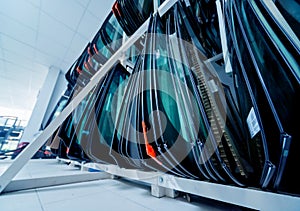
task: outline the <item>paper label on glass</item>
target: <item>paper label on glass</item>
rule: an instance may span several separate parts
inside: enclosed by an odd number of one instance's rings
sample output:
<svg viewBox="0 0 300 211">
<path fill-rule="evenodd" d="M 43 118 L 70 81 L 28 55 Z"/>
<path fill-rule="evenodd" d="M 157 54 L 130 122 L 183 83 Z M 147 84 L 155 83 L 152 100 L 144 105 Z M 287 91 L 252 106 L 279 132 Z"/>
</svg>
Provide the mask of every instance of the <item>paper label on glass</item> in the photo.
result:
<svg viewBox="0 0 300 211">
<path fill-rule="evenodd" d="M 252 107 L 247 118 L 247 123 L 251 137 L 252 139 L 260 130 L 260 128 L 258 123 L 257 118 L 254 111 L 253 107 Z"/>
</svg>

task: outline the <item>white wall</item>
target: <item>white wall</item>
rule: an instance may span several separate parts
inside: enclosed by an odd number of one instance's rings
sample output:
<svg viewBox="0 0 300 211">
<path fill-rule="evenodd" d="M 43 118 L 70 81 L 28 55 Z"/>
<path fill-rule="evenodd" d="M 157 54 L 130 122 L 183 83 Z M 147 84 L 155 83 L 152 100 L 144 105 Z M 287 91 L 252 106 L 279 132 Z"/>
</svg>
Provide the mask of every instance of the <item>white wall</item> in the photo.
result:
<svg viewBox="0 0 300 211">
<path fill-rule="evenodd" d="M 50 67 L 44 83 L 38 94 L 36 103 L 32 112 L 30 119 L 26 128 L 25 127 L 24 133 L 20 141 L 24 141 L 31 142 L 36 138 L 39 133 L 40 127 L 46 112 L 49 104 L 51 100 L 52 94 L 54 91 L 61 72 L 58 68 L 51 66 L 53 67 Z"/>
</svg>

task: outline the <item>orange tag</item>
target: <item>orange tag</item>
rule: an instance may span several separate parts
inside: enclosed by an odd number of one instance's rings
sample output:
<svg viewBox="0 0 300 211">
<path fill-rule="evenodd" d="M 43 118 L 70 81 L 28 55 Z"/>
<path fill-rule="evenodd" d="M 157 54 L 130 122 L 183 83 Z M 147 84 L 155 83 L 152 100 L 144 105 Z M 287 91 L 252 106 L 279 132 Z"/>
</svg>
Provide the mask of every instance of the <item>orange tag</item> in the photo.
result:
<svg viewBox="0 0 300 211">
<path fill-rule="evenodd" d="M 148 156 L 149 156 L 160 165 L 162 165 L 162 164 L 156 157 L 156 153 L 152 146 L 149 144 L 147 136 L 147 129 L 146 125 L 144 121 L 142 121 L 142 125 L 144 138 L 146 147 L 146 152 Z"/>
</svg>

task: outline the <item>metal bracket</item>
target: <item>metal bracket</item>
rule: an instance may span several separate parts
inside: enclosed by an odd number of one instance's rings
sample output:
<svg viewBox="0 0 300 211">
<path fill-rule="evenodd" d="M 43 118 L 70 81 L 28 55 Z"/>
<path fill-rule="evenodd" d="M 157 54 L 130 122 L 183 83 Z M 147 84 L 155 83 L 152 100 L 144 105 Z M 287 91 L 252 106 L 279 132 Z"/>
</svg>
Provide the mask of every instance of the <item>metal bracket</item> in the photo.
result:
<svg viewBox="0 0 300 211">
<path fill-rule="evenodd" d="M 221 54 L 218 54 L 204 61 L 205 64 L 215 62 L 222 59 L 223 55 L 223 53 L 219 53 Z"/>
<path fill-rule="evenodd" d="M 155 197 L 160 198 L 165 196 L 170 198 L 174 198 L 178 197 L 179 194 L 178 191 L 177 191 L 173 189 L 162 187 L 157 185 L 151 184 L 151 195 Z"/>
</svg>

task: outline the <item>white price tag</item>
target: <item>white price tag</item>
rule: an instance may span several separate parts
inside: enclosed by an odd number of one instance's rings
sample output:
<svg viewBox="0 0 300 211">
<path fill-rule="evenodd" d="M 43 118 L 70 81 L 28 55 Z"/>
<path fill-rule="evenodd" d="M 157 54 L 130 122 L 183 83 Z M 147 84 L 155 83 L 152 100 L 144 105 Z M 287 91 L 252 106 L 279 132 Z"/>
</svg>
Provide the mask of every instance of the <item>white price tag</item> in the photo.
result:
<svg viewBox="0 0 300 211">
<path fill-rule="evenodd" d="M 247 118 L 247 123 L 251 137 L 252 139 L 260 130 L 260 128 L 258 123 L 257 118 L 254 111 L 253 107 L 252 107 Z"/>
</svg>

